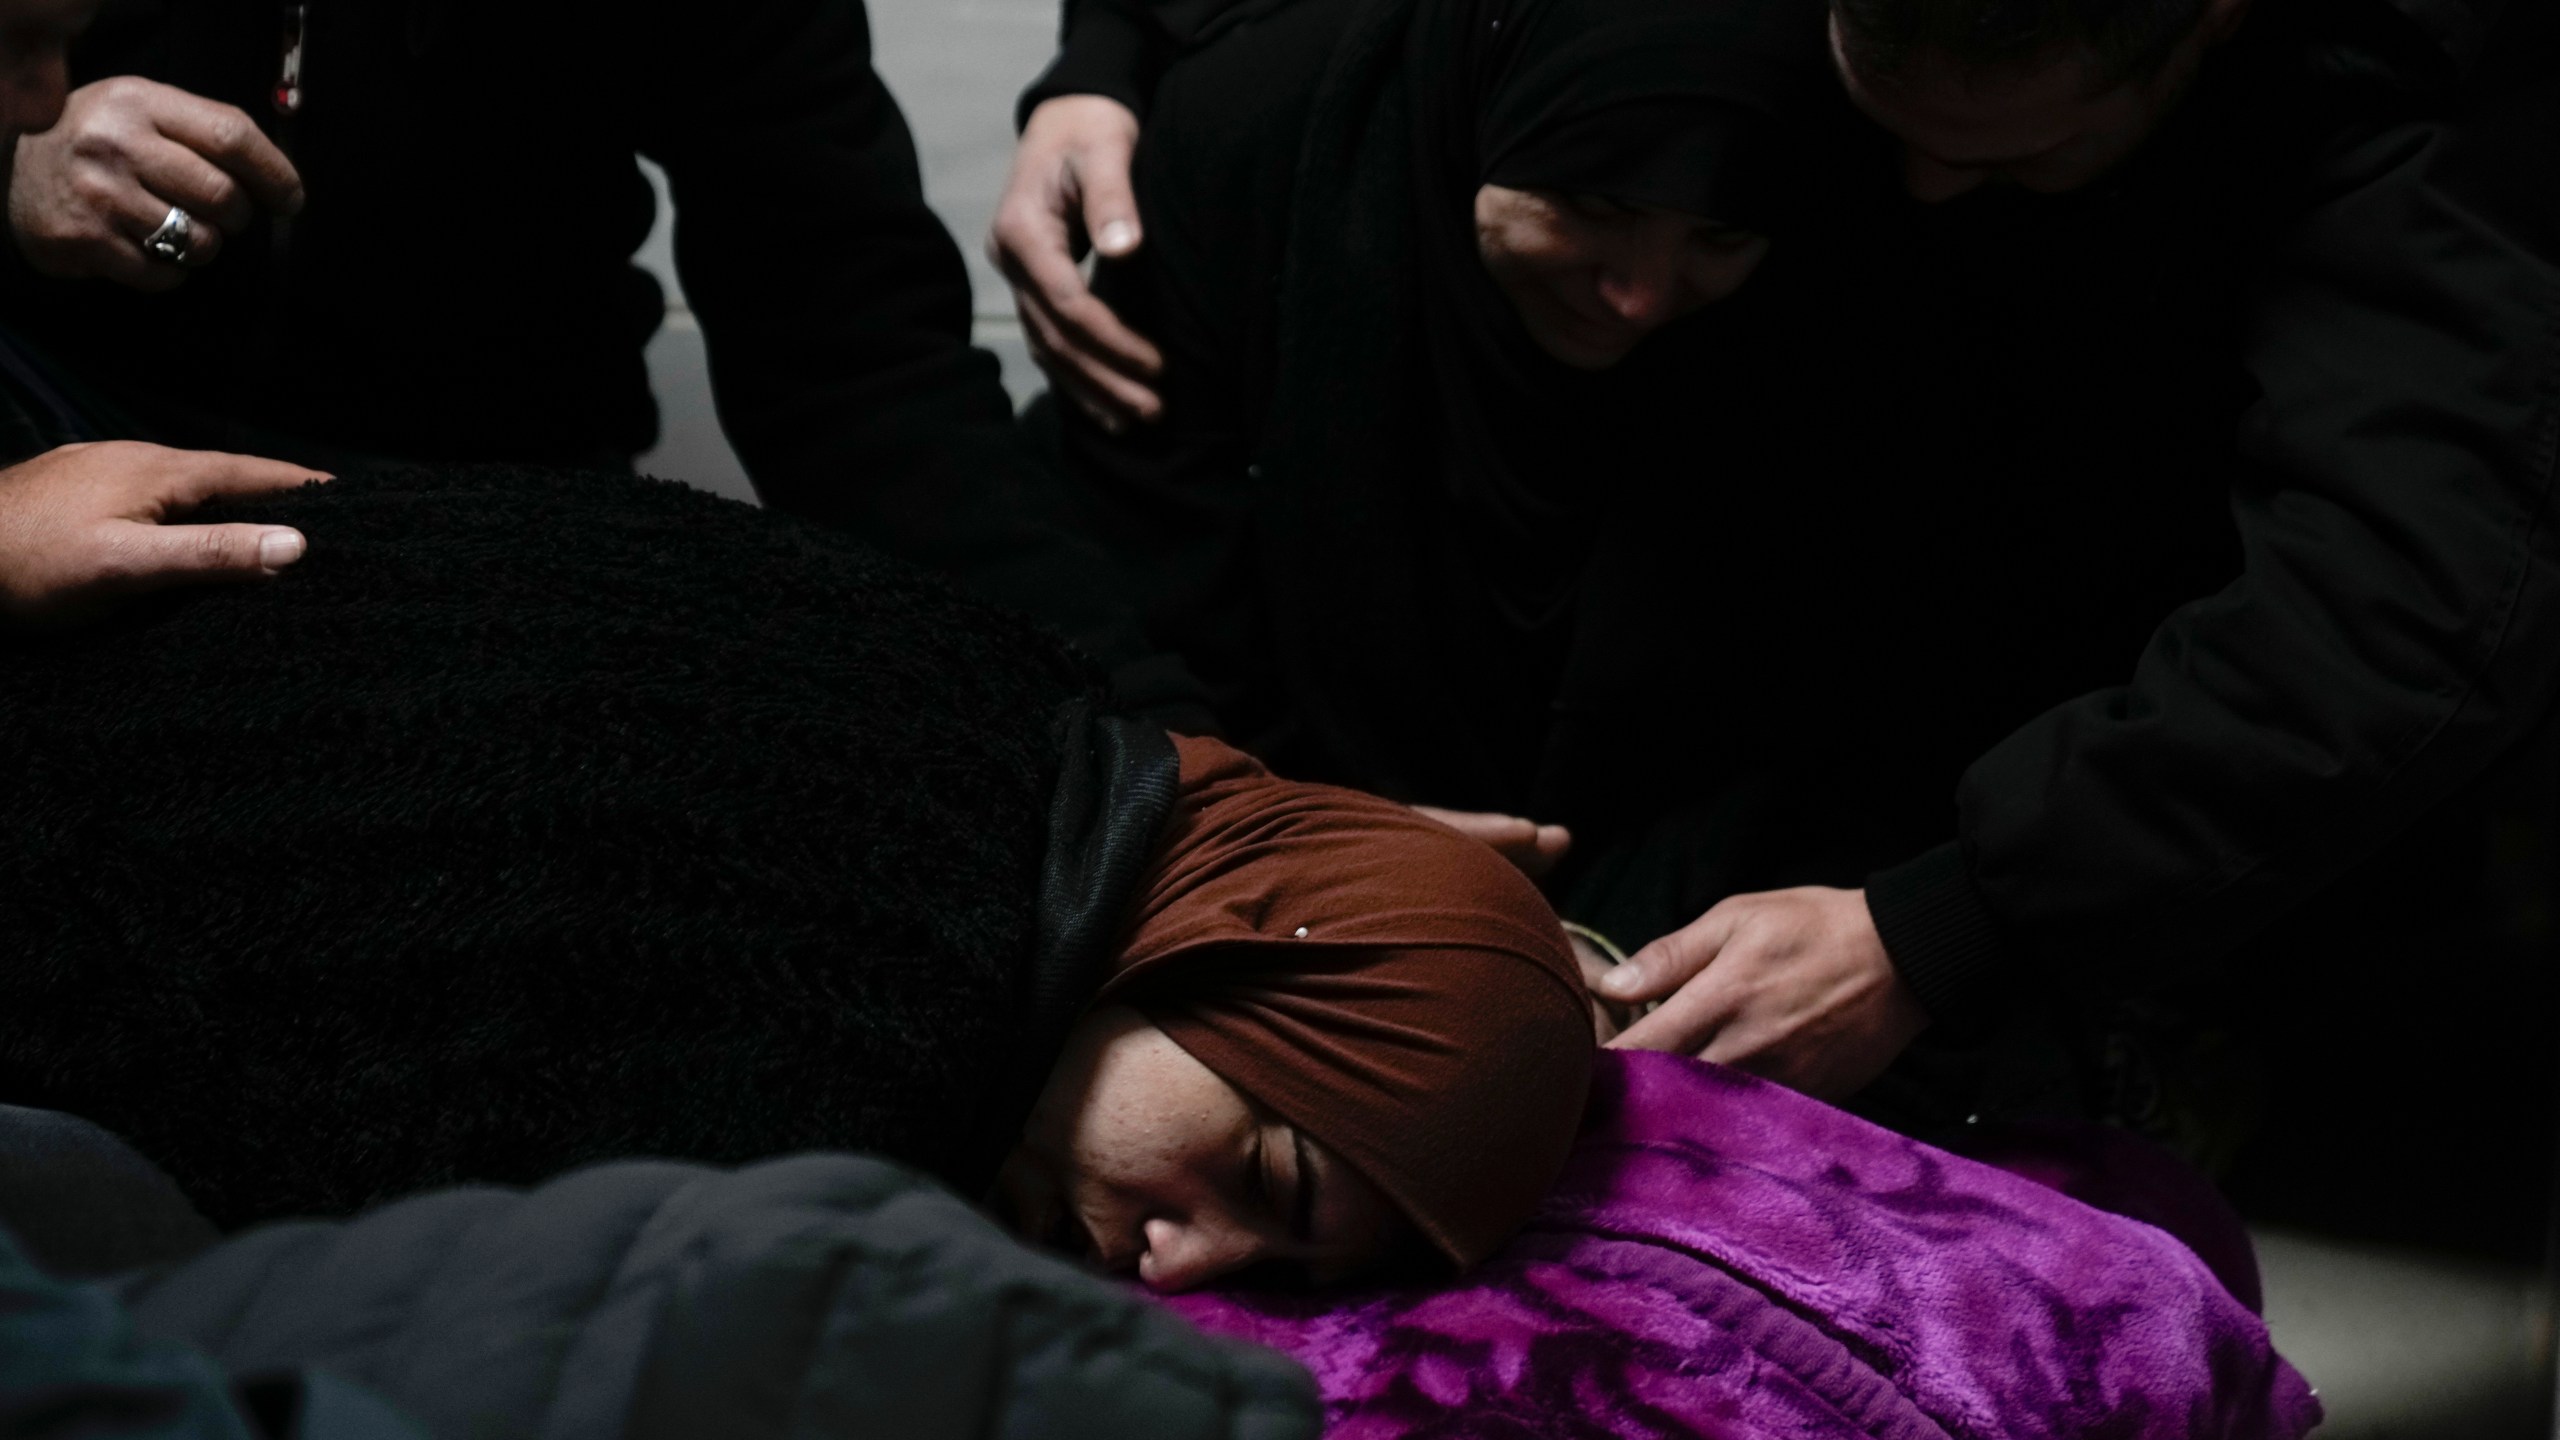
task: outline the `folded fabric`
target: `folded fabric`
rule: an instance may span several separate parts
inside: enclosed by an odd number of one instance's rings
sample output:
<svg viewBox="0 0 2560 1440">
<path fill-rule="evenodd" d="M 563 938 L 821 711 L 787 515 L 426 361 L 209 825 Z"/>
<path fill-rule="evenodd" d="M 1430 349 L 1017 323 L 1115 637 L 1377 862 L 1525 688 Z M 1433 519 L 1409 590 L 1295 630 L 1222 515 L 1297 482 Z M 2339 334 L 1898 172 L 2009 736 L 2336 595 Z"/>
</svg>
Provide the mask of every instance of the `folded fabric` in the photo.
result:
<svg viewBox="0 0 2560 1440">
<path fill-rule="evenodd" d="M 1202 1335 L 1109 1282 L 1021 1246 L 965 1202 L 917 1174 L 870 1157 L 818 1153 L 733 1170 L 633 1160 L 584 1169 L 527 1192 L 469 1186 L 412 1197 L 350 1221 L 277 1224 L 229 1238 L 186 1264 L 119 1282 L 135 1330 L 148 1340 L 182 1342 L 233 1374 L 327 1370 L 399 1407 L 432 1440 L 771 1440 L 818 1436 L 894 1436 L 901 1440 L 1312 1440 L 1318 1416 L 1303 1373 L 1280 1358 Z M 364 1432 L 316 1430 L 314 1440 Z"/>
<path fill-rule="evenodd" d="M 1528 1228 L 1493 1259 L 1452 1284 L 1317 1296 L 1229 1290 L 1175 1298 L 1174 1307 L 1206 1329 L 1251 1339 L 1293 1355 L 1316 1375 L 1333 1440 L 1475 1435 L 1923 1440 L 2106 1436 L 2111 1440 L 2294 1440 L 2318 1423 L 2321 1408 L 2301 1376 L 2275 1353 L 2264 1326 L 2183 1243 L 2149 1224 L 2092 1208 L 2034 1180 L 1894 1134 L 1772 1084 L 1686 1058 L 1604 1051 L 1582 1137 L 1564 1177 Z"/>
</svg>

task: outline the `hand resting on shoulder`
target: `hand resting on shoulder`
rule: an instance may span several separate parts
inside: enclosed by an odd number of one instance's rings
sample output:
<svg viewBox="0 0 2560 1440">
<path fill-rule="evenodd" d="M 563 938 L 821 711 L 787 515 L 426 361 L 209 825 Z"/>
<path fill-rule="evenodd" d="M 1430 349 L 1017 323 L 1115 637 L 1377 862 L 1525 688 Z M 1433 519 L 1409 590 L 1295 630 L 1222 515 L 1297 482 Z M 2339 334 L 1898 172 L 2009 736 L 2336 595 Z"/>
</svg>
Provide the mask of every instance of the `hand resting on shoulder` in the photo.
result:
<svg viewBox="0 0 2560 1440">
<path fill-rule="evenodd" d="M 85 619 L 116 598 L 191 580 L 265 580 L 302 556 L 306 541 L 297 529 L 254 524 L 174 525 L 164 523 L 181 511 L 215 498 L 284 490 L 329 477 L 283 462 L 216 452 L 180 451 L 134 441 L 65 445 L 0 472 L 0 621 L 20 625 Z"/>
</svg>

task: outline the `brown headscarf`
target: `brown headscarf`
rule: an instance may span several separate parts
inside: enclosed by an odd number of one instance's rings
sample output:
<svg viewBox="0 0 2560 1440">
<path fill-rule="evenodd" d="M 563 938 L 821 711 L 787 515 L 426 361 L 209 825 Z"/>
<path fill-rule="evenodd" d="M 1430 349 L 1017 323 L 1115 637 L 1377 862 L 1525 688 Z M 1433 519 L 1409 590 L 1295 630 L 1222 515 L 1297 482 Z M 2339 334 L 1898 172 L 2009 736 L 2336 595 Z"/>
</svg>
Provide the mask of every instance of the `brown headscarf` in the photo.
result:
<svg viewBox="0 0 2560 1440">
<path fill-rule="evenodd" d="M 1195 1059 L 1338 1154 L 1393 1201 L 1441 1251 L 1463 1266 L 1484 1258 L 1523 1221 L 1563 1165 L 1584 1103 L 1595 1048 L 1583 985 L 1558 920 L 1532 884 L 1492 850 L 1404 807 L 1357 791 L 1278 780 L 1252 759 L 1215 740 L 1177 737 L 1182 787 L 1164 847 L 1141 889 L 1133 930 L 1101 995 L 1136 1007 Z"/>
</svg>

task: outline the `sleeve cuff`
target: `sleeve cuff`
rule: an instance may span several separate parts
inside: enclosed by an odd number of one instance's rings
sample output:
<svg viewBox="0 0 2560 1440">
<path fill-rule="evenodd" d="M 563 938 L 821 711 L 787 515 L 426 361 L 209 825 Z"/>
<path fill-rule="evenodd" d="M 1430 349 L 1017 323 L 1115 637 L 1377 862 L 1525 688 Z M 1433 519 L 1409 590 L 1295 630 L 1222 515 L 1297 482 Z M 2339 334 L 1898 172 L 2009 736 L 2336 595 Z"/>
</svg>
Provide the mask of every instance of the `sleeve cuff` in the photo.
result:
<svg viewBox="0 0 2560 1440">
<path fill-rule="evenodd" d="M 1017 132 L 1026 123 L 1033 109 L 1046 100 L 1074 94 L 1100 95 L 1115 100 L 1143 117 L 1159 59 L 1143 22 L 1109 5 L 1085 4 L 1074 9 L 1058 56 L 1018 100 L 1016 114 Z"/>
<path fill-rule="evenodd" d="M 1867 905 L 1887 954 L 1917 1001 L 1935 1022 L 1945 1023 L 1966 1017 L 1990 997 L 2008 958 L 2008 942 L 1974 882 L 1960 844 L 1949 842 L 1895 867 L 1870 875 L 1865 890 Z"/>
</svg>

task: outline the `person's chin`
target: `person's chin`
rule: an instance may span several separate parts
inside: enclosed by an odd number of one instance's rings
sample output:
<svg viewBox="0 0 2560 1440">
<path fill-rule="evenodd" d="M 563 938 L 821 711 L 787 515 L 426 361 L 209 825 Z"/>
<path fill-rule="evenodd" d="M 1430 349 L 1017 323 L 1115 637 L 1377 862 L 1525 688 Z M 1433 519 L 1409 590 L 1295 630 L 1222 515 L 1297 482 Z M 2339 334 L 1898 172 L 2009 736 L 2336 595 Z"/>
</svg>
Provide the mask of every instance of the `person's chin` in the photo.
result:
<svg viewBox="0 0 2560 1440">
<path fill-rule="evenodd" d="M 1635 346 L 1636 340 L 1597 333 L 1598 327 L 1550 322 L 1535 327 L 1533 336 L 1540 348 L 1552 358 L 1571 368 L 1589 371 L 1607 370 L 1622 362 Z"/>
</svg>

